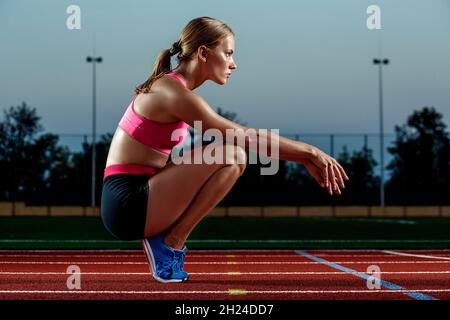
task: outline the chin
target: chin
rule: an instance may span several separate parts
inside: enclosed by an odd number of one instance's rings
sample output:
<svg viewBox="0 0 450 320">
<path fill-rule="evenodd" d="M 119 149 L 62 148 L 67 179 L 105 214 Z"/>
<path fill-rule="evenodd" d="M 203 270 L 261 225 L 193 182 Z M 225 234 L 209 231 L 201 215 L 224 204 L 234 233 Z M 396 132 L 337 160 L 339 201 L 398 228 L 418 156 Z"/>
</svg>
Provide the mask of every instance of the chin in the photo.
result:
<svg viewBox="0 0 450 320">
<path fill-rule="evenodd" d="M 214 80 L 215 83 L 219 85 L 223 85 L 226 84 L 227 80 L 228 79 L 221 79 L 217 80 Z"/>
</svg>

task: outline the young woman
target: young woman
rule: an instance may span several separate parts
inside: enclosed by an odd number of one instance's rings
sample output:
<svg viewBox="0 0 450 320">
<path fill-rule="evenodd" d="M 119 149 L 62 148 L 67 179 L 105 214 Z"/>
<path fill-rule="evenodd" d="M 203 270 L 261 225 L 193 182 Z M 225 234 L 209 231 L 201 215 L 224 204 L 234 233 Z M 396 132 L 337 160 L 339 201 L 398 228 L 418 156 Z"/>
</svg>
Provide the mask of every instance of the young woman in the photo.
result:
<svg viewBox="0 0 450 320">
<path fill-rule="evenodd" d="M 184 244 L 193 229 L 227 194 L 246 168 L 246 152 L 251 142 L 259 143 L 270 138 L 278 139 L 279 148 L 278 159 L 282 159 L 302 163 L 318 183 L 331 194 L 341 194 L 340 188 L 344 188 L 343 179 L 349 180 L 346 174 L 336 160 L 312 145 L 287 139 L 259 129 L 248 128 L 221 117 L 200 96 L 192 91 L 208 80 L 223 85 L 237 67 L 233 60 L 234 44 L 234 33 L 224 22 L 207 16 L 191 20 L 182 31 L 178 41 L 169 49 L 162 51 L 157 58 L 150 77 L 135 89 L 135 96 L 122 118 L 112 140 L 104 174 L 101 208 L 102 221 L 109 232 L 119 239 L 130 240 L 143 239 L 142 244 L 151 267 L 154 278 L 161 282 L 179 282 L 187 280 L 188 274 L 182 270 L 187 249 Z M 187 131 L 188 126 L 194 127 L 194 121 L 201 121 L 203 131 L 214 127 L 226 137 L 226 130 L 237 130 L 246 133 L 250 130 L 257 133 L 256 142 L 245 136 L 245 146 L 235 143 L 214 143 L 214 152 L 223 156 L 219 163 L 177 164 L 167 160 L 172 148 L 183 141 L 183 135 L 175 142 L 171 138 L 175 129 Z M 170 58 L 177 54 L 179 65 L 172 70 Z M 188 152 L 181 157 L 191 156 Z"/>
</svg>

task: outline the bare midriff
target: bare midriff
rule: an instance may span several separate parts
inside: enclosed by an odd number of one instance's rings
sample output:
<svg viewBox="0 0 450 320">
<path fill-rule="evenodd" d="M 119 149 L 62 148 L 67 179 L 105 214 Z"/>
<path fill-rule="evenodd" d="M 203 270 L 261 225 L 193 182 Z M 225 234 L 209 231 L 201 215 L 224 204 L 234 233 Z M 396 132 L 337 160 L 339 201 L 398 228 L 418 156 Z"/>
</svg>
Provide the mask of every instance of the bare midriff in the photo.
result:
<svg viewBox="0 0 450 320">
<path fill-rule="evenodd" d="M 165 166 L 169 157 L 169 155 L 154 149 L 143 144 L 130 137 L 124 130 L 118 127 L 113 137 L 110 148 L 106 164 L 107 167 L 116 164 L 137 164 L 154 167 L 159 169 Z"/>
</svg>

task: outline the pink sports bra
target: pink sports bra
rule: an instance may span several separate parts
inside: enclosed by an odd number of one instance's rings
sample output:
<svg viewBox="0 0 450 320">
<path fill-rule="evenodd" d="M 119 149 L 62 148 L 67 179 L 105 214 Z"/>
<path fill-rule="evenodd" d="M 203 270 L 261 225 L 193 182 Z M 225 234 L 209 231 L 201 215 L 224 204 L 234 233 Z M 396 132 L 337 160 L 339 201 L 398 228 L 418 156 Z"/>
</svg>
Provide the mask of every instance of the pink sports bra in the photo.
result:
<svg viewBox="0 0 450 320">
<path fill-rule="evenodd" d="M 180 121 L 169 123 L 161 123 L 147 118 L 135 112 L 134 107 L 134 103 L 135 99 L 133 99 L 119 123 L 119 127 L 136 140 L 148 146 L 166 154 L 170 153 L 173 147 L 181 143 L 188 133 L 188 126 L 185 122 Z M 106 167 L 104 177 L 110 175 L 120 173 L 143 174 L 152 174 L 157 171 L 155 168 L 136 164 L 117 164 Z M 171 72 L 164 75 L 176 78 L 186 87 L 186 81 L 179 73 Z M 171 138 L 175 130 L 177 130 L 173 141 Z"/>
</svg>

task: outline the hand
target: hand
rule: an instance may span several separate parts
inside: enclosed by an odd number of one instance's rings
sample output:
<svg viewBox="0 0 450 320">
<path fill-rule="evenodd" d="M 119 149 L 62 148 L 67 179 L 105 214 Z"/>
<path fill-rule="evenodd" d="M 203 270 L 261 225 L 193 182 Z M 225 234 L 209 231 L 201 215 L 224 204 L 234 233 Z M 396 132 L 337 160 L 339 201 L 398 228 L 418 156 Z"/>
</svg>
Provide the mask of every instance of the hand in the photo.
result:
<svg viewBox="0 0 450 320">
<path fill-rule="evenodd" d="M 345 188 L 343 177 L 347 180 L 350 180 L 341 165 L 332 157 L 328 155 L 319 149 L 314 146 L 312 157 L 308 160 L 319 169 L 316 170 L 310 167 L 310 169 L 315 172 L 314 174 L 318 175 L 319 178 L 317 179 L 320 185 L 328 188 L 328 192 L 332 195 L 334 189 L 335 193 L 341 194 L 338 184 L 343 188 Z M 317 170 L 319 171 L 317 174 Z"/>
<path fill-rule="evenodd" d="M 301 163 L 305 166 L 305 167 L 310 175 L 314 178 L 319 185 L 323 188 L 326 186 L 321 177 L 321 169 L 314 164 L 311 160 L 307 159 Z"/>
</svg>

